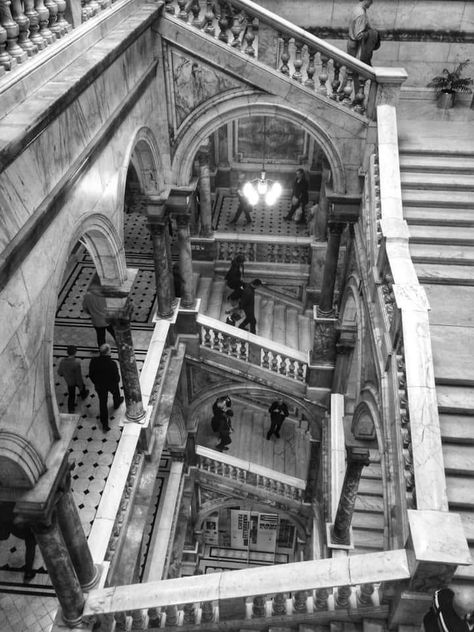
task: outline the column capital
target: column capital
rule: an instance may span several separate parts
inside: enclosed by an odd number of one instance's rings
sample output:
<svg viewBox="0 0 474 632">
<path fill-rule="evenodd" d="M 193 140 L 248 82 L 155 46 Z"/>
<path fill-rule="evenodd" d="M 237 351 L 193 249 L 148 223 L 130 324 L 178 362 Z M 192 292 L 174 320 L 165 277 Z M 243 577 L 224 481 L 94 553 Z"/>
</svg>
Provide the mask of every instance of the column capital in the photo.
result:
<svg viewBox="0 0 474 632">
<path fill-rule="evenodd" d="M 370 455 L 369 450 L 364 448 L 358 447 L 353 447 L 351 446 L 346 448 L 346 451 L 348 464 L 355 464 L 360 465 L 360 467 L 368 466 L 370 463 Z"/>
</svg>

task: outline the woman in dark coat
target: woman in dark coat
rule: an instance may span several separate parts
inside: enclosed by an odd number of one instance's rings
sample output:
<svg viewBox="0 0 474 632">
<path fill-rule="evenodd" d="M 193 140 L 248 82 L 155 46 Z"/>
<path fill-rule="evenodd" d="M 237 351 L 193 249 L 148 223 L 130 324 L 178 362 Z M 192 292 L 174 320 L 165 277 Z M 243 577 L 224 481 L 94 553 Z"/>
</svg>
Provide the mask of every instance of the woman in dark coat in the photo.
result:
<svg viewBox="0 0 474 632">
<path fill-rule="evenodd" d="M 228 287 L 233 290 L 228 299 L 235 302 L 239 300 L 242 293 L 244 270 L 244 263 L 245 259 L 243 254 L 237 254 L 231 262 L 230 267 L 225 277 L 226 282 Z"/>
</svg>

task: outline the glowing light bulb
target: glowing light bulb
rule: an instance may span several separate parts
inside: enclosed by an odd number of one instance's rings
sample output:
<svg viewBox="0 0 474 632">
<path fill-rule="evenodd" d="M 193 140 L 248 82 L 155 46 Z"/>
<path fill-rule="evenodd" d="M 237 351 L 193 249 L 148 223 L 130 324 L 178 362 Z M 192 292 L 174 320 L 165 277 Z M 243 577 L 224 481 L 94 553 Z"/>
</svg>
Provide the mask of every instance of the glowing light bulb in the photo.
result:
<svg viewBox="0 0 474 632">
<path fill-rule="evenodd" d="M 255 205 L 258 203 L 259 195 L 259 194 L 251 182 L 246 182 L 244 185 L 243 189 L 243 193 L 246 198 L 251 205 Z"/>
<path fill-rule="evenodd" d="M 262 172 L 261 178 L 259 179 L 257 183 L 257 187 L 258 193 L 262 196 L 263 196 L 267 193 L 268 187 L 268 182 L 265 178 L 265 172 Z"/>
</svg>

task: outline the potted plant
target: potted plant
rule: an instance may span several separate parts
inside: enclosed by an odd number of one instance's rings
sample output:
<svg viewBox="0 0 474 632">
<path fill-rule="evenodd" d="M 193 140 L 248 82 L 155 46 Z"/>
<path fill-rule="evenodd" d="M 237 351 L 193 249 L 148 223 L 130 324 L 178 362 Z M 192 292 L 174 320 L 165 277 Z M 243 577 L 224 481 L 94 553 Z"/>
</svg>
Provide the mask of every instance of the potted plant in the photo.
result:
<svg viewBox="0 0 474 632">
<path fill-rule="evenodd" d="M 473 82 L 472 78 L 462 77 L 461 74 L 465 67 L 470 63 L 469 59 L 460 62 L 452 72 L 445 68 L 441 75 L 435 76 L 427 86 L 435 89 L 436 94 L 438 101 L 438 107 L 443 108 L 453 107 L 456 93 L 472 93 L 471 85 Z"/>
</svg>

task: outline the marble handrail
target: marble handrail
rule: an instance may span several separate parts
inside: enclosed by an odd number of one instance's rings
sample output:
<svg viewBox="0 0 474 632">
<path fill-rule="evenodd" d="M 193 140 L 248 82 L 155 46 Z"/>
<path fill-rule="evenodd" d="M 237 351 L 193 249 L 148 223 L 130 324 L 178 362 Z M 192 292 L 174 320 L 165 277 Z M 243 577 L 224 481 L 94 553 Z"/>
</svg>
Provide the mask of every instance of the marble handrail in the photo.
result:
<svg viewBox="0 0 474 632">
<path fill-rule="evenodd" d="M 292 498 L 296 500 L 302 500 L 307 483 L 303 480 L 266 467 L 225 454 L 216 453 L 216 451 L 197 444 L 196 453 L 199 457 L 198 467 L 204 471 L 218 474 L 228 478 L 250 484 L 276 494 Z"/>
<path fill-rule="evenodd" d="M 411 446 L 411 450 L 406 448 L 406 465 L 409 472 L 413 472 L 414 481 L 408 481 L 416 489 L 416 507 L 420 510 L 448 511 L 448 506 L 436 393 L 428 313 L 429 305 L 423 288 L 419 283 L 409 251 L 409 231 L 403 216 L 398 149 L 396 111 L 392 106 L 382 105 L 377 108 L 381 214 L 380 227 L 382 236 L 381 255 L 378 263 L 382 270 L 379 276 L 383 277 L 387 269 L 386 262 L 390 269 L 390 291 L 393 295 L 394 312 L 391 325 L 392 331 L 399 330 L 402 335 L 404 359 L 399 357 L 397 366 L 400 409 L 405 445 Z"/>
<path fill-rule="evenodd" d="M 400 549 L 369 554 L 299 562 L 266 567 L 261 567 L 194 576 L 91 590 L 87 595 L 83 617 L 122 612 L 137 612 L 152 608 L 157 617 L 158 609 L 177 615 L 191 609 L 199 622 L 202 612 L 214 612 L 218 621 L 218 601 L 226 599 L 254 599 L 246 609 L 248 619 L 289 613 L 294 617 L 298 612 L 313 613 L 329 611 L 340 608 L 350 608 L 355 615 L 358 608 L 380 606 L 379 591 L 384 582 L 396 582 L 405 580 L 411 576 L 406 550 Z M 294 595 L 293 603 L 287 601 L 288 592 Z M 265 604 L 271 600 L 270 612 Z M 204 607 L 212 601 L 214 608 Z M 382 585 L 375 589 L 374 583 Z"/>
<path fill-rule="evenodd" d="M 408 76 L 403 68 L 375 68 L 368 66 L 346 53 L 249 0 L 231 0 L 224 2 L 165 0 L 165 15 L 193 27 L 256 60 L 267 65 L 321 97 L 331 99 L 344 107 L 373 120 L 376 104 L 387 100 L 396 101 L 400 86 Z M 269 32 L 277 43 L 276 54 L 269 55 L 265 47 L 259 48 L 259 31 L 265 27 L 267 42 Z M 356 93 L 353 84 L 354 75 L 359 78 L 359 87 Z"/>
<path fill-rule="evenodd" d="M 306 354 L 235 327 L 198 313 L 197 321 L 201 332 L 201 346 L 237 359 L 245 361 L 283 376 L 305 384 L 308 364 L 308 358 Z"/>
</svg>

